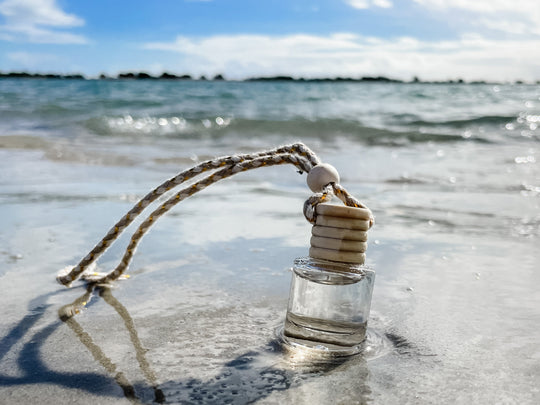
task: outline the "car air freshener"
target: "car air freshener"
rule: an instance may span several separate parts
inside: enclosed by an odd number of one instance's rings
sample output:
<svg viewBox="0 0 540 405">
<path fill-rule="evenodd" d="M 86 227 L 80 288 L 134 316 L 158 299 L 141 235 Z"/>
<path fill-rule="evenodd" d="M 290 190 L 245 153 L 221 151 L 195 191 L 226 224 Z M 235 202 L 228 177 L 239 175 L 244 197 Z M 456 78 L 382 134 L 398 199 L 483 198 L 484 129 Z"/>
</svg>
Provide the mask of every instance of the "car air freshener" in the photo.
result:
<svg viewBox="0 0 540 405">
<path fill-rule="evenodd" d="M 68 286 L 80 276 L 90 284 L 106 285 L 116 280 L 127 277 L 125 273 L 142 238 L 153 224 L 178 203 L 218 181 L 247 170 L 283 164 L 293 164 L 301 173 L 308 172 L 307 184 L 314 193 L 304 204 L 304 215 L 313 225 L 309 257 L 295 260 L 287 314 L 281 340 L 290 346 L 299 346 L 329 351 L 339 356 L 358 353 L 365 338 L 375 273 L 364 265 L 367 237 L 366 233 L 373 223 L 371 211 L 348 193 L 339 183 L 339 173 L 330 165 L 321 163 L 318 157 L 303 144 L 297 143 L 258 153 L 221 157 L 203 162 L 174 176 L 160 185 L 145 196 L 113 226 L 98 244 L 75 266 L 67 267 L 58 274 L 57 279 L 61 284 Z M 140 224 L 133 234 L 124 254 L 116 268 L 107 272 L 94 271 L 95 262 L 133 221 L 148 207 L 159 198 L 165 199 Z M 332 196 L 338 197 L 346 206 L 328 204 Z M 187 182 L 192 183 L 174 194 L 173 189 Z"/>
</svg>

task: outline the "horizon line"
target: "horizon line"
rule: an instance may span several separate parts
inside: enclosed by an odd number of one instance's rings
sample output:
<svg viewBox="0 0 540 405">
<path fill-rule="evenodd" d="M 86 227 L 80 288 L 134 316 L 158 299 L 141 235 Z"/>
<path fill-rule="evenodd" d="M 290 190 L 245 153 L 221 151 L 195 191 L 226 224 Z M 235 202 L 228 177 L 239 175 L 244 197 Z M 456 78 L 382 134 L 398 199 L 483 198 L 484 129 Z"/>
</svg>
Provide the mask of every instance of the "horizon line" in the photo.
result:
<svg viewBox="0 0 540 405">
<path fill-rule="evenodd" d="M 527 81 L 518 79 L 511 81 L 467 80 L 461 78 L 441 80 L 422 80 L 418 76 L 414 76 L 412 80 L 406 80 L 389 77 L 381 75 L 353 77 L 348 76 L 308 77 L 297 77 L 290 75 L 285 75 L 253 76 L 240 79 L 229 79 L 223 74 L 216 74 L 211 78 L 207 78 L 204 74 L 197 77 L 190 74 L 177 74 L 169 73 L 165 71 L 159 75 L 154 75 L 144 71 L 131 71 L 121 72 L 114 76 L 102 73 L 97 76 L 91 76 L 80 73 L 46 73 L 22 71 L 10 71 L 5 73 L 0 70 L 0 78 L 29 79 L 61 79 L 84 80 L 166 80 L 189 81 L 216 81 L 239 82 L 271 81 L 294 82 L 361 82 L 431 84 L 523 84 L 536 85 L 540 84 L 540 79 L 531 81 Z"/>
</svg>

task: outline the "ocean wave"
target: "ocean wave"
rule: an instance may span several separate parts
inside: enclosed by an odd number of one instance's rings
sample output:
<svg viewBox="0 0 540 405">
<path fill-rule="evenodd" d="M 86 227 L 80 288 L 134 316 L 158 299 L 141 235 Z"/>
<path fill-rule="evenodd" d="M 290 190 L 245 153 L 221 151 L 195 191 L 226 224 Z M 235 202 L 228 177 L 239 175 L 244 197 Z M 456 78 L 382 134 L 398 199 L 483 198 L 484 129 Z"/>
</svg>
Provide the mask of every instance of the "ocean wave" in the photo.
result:
<svg viewBox="0 0 540 405">
<path fill-rule="evenodd" d="M 502 125 L 511 121 L 515 121 L 517 117 L 515 116 L 511 116 L 485 115 L 487 116 L 482 116 L 465 119 L 436 121 L 418 120 L 407 122 L 405 125 L 427 127 L 449 127 L 459 129 L 472 126 L 491 125 Z"/>
<path fill-rule="evenodd" d="M 77 110 L 70 106 L 51 103 L 45 103 L 37 106 L 32 113 L 34 114 L 47 115 L 53 115 L 70 114 Z"/>
<path fill-rule="evenodd" d="M 223 116 L 217 116 L 200 119 L 187 118 L 176 116 L 155 116 L 135 117 L 128 116 L 104 116 L 90 118 L 84 122 L 84 126 L 93 133 L 105 136 L 163 136 L 167 137 L 196 138 L 203 136 L 212 138 L 229 137 L 255 137 L 274 136 L 293 137 L 303 139 L 318 139 L 324 141 L 331 141 L 335 139 L 343 138 L 370 145 L 380 145 L 399 146 L 413 143 L 436 142 L 461 142 L 465 141 L 484 142 L 490 142 L 486 139 L 478 137 L 466 138 L 459 134 L 438 133 L 434 132 L 401 131 L 365 126 L 357 121 L 331 118 L 311 120 L 303 118 L 283 120 L 234 118 Z"/>
</svg>

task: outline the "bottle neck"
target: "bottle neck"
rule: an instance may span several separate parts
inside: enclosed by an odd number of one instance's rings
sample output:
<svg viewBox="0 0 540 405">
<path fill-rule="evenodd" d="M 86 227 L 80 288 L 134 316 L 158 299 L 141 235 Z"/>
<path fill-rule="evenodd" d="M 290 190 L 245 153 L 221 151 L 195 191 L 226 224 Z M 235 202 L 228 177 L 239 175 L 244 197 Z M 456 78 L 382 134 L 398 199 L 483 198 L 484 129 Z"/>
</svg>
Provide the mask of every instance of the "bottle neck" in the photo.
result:
<svg viewBox="0 0 540 405">
<path fill-rule="evenodd" d="M 309 257 L 302 257 L 294 260 L 293 272 L 298 276 L 317 283 L 341 285 L 348 284 L 358 283 L 367 277 L 365 276 L 374 277 L 375 273 L 373 269 L 363 264 L 353 263 L 345 263 Z"/>
</svg>

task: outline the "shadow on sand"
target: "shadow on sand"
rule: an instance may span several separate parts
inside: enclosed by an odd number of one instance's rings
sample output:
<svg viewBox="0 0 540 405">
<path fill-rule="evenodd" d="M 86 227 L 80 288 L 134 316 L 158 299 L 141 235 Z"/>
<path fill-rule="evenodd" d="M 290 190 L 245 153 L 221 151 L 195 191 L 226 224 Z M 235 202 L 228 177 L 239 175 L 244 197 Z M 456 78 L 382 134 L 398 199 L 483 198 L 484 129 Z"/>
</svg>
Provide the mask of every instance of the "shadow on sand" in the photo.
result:
<svg viewBox="0 0 540 405">
<path fill-rule="evenodd" d="M 119 395 L 117 389 L 110 389 L 117 383 L 126 399 L 133 403 L 167 403 L 242 404 L 253 403 L 265 398 L 277 391 L 285 391 L 317 379 L 318 391 L 332 397 L 333 386 L 327 386 L 321 377 L 336 369 L 355 367 L 354 392 L 358 403 L 367 403 L 370 390 L 366 383 L 368 372 L 366 360 L 360 355 L 350 359 L 319 363 L 303 358 L 298 362 L 298 356 L 285 350 L 277 340 L 273 340 L 257 351 L 249 351 L 224 364 L 220 371 L 206 381 L 192 378 L 168 380 L 160 383 L 146 356 L 147 350 L 143 347 L 132 318 L 125 307 L 114 297 L 110 288 L 88 286 L 84 294 L 71 303 L 58 309 L 59 319 L 31 335 L 32 331 L 51 305 L 46 302 L 59 291 L 40 296 L 31 301 L 29 313 L 0 340 L 0 363 L 12 349 L 21 347 L 16 361 L 19 371 L 16 376 L 0 374 L 0 386 L 17 386 L 37 384 L 48 384 L 70 389 L 86 391 L 94 395 L 114 397 Z M 138 366 L 146 381 L 132 384 L 127 377 L 83 328 L 76 319 L 82 308 L 96 302 L 95 298 L 102 299 L 116 311 L 128 332 Z M 43 358 L 42 348 L 47 340 L 63 324 L 67 325 L 96 361 L 106 370 L 107 374 L 86 372 L 77 373 L 59 372 L 48 367 Z M 269 355 L 281 360 L 268 364 Z M 317 391 L 309 394 L 318 398 Z"/>
</svg>

